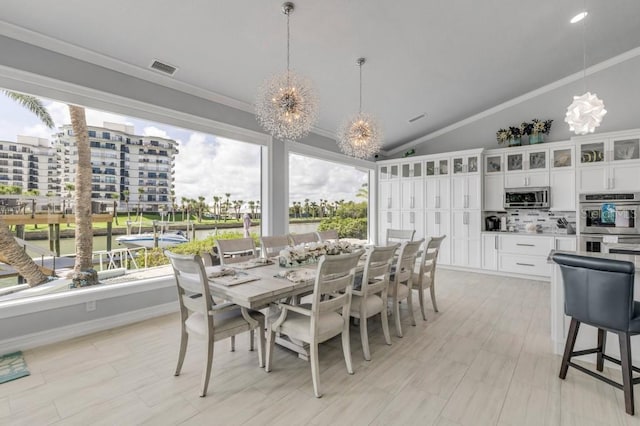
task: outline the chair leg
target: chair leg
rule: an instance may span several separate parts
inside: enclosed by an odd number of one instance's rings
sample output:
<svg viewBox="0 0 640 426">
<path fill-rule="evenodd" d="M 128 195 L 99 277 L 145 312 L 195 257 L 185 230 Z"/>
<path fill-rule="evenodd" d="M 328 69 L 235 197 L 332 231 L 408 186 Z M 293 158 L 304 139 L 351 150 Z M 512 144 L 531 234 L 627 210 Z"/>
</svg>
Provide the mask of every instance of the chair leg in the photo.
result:
<svg viewBox="0 0 640 426">
<path fill-rule="evenodd" d="M 200 396 L 205 397 L 207 392 L 208 386 L 210 379 L 212 363 L 214 347 L 214 341 L 212 335 L 208 340 L 207 351 L 207 357 L 205 367 L 202 378 L 201 383 L 201 391 Z"/>
<path fill-rule="evenodd" d="M 176 368 L 174 375 L 177 376 L 179 375 L 184 361 L 187 347 L 188 343 L 188 334 L 183 326 L 181 333 L 181 336 L 179 353 L 178 360 Z"/>
<path fill-rule="evenodd" d="M 409 287 L 407 301 L 410 318 L 411 324 L 412 326 L 416 326 L 416 323 L 414 314 L 413 309 L 412 296 L 413 290 Z"/>
<path fill-rule="evenodd" d="M 597 360 L 596 367 L 598 371 L 603 372 L 604 360 L 603 356 L 605 352 L 606 342 L 606 330 L 598 329 L 598 347 Z"/>
<path fill-rule="evenodd" d="M 627 333 L 619 333 L 620 354 L 622 371 L 623 387 L 624 392 L 626 413 L 630 415 L 634 415 L 634 394 L 633 389 L 632 366 L 631 356 L 630 335 Z"/>
<path fill-rule="evenodd" d="M 235 350 L 235 335 L 233 337 L 232 335 L 230 339 L 231 343 L 231 352 L 234 352 Z"/>
<path fill-rule="evenodd" d="M 345 323 L 343 328 L 342 335 L 342 346 L 347 370 L 349 374 L 354 374 L 353 370 L 351 352 L 350 343 L 349 324 L 348 318 L 343 322 Z M 366 318 L 360 320 L 366 323 Z"/>
<path fill-rule="evenodd" d="M 249 349 L 250 351 L 254 351 L 254 329 L 250 330 L 249 345 Z"/>
<path fill-rule="evenodd" d="M 319 374 L 318 346 L 318 343 L 314 342 L 311 343 L 309 348 L 310 354 L 310 359 L 312 378 L 313 385 L 314 389 L 314 393 L 317 398 L 320 398 L 322 395 L 320 391 Z"/>
<path fill-rule="evenodd" d="M 391 342 L 389 328 L 387 311 L 387 307 L 383 305 L 383 308 L 380 314 L 381 315 L 381 319 L 384 338 L 387 345 L 391 345 Z"/>
<path fill-rule="evenodd" d="M 418 292 L 419 302 L 422 315 L 423 321 L 427 321 L 426 314 L 424 298 L 424 290 L 421 285 L 417 290 Z"/>
<path fill-rule="evenodd" d="M 265 336 L 264 319 L 259 320 L 258 331 L 258 350 L 259 364 L 260 368 L 265 367 Z"/>
<path fill-rule="evenodd" d="M 581 323 L 572 317 L 567 338 L 565 345 L 565 349 L 561 365 L 561 368 L 559 376 L 561 379 L 565 379 L 568 370 L 569 364 L 577 336 L 580 324 Z"/>
<path fill-rule="evenodd" d="M 272 367 L 272 361 L 275 343 L 275 331 L 269 329 L 268 332 L 267 342 L 266 349 L 266 353 L 265 368 L 266 372 L 270 372 Z"/>
<path fill-rule="evenodd" d="M 394 296 L 393 301 L 393 314 L 395 318 L 396 330 L 398 338 L 399 337 L 403 337 L 400 316 L 400 306 L 398 301 L 397 301 Z"/>
<path fill-rule="evenodd" d="M 368 361 L 371 359 L 368 339 L 367 322 L 367 318 L 363 317 L 360 321 L 360 331 L 363 353 L 364 359 Z"/>
<path fill-rule="evenodd" d="M 432 281 L 430 287 L 430 292 L 432 304 L 435 312 L 439 312 L 437 306 L 435 292 L 435 281 Z"/>
</svg>

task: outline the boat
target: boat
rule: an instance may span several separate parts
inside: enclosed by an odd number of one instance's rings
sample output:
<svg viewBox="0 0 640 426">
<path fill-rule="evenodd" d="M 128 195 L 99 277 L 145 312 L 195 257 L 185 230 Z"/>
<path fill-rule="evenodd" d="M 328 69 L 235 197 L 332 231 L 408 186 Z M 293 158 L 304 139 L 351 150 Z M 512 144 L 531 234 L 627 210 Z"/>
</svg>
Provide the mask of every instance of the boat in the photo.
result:
<svg viewBox="0 0 640 426">
<path fill-rule="evenodd" d="M 131 248 L 138 247 L 154 248 L 154 234 L 149 232 L 150 233 L 142 233 L 120 236 L 115 239 L 117 243 Z M 165 248 L 170 247 L 187 242 L 189 241 L 182 231 L 178 230 L 179 231 L 167 231 L 157 234 L 158 246 L 160 248 Z"/>
</svg>

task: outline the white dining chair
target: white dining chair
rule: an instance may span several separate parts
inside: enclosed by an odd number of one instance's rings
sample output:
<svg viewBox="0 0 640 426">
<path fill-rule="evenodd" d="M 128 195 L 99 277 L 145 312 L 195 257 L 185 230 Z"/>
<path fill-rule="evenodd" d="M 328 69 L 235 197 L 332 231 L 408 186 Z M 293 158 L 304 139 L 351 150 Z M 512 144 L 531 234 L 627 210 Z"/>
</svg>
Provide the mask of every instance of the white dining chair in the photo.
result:
<svg viewBox="0 0 640 426">
<path fill-rule="evenodd" d="M 318 345 L 323 342 L 341 333 L 343 353 L 348 373 L 353 374 L 349 335 L 349 317 L 353 283 L 358 260 L 365 251 L 359 250 L 350 254 L 329 256 L 321 256 L 316 273 L 313 295 L 311 304 L 293 305 L 285 303 L 278 304 L 281 309 L 280 315 L 271 325 L 269 330 L 266 357 L 266 372 L 271 371 L 276 333 L 280 333 L 309 344 L 310 360 L 314 393 L 317 398 L 322 396 L 320 388 L 319 373 Z"/>
<path fill-rule="evenodd" d="M 181 371 L 187 348 L 189 336 L 193 335 L 203 338 L 206 342 L 206 350 L 207 354 L 201 382 L 200 397 L 206 396 L 211 374 L 212 362 L 215 342 L 248 331 L 258 330 L 259 341 L 258 352 L 259 363 L 260 367 L 264 367 L 265 336 L 263 332 L 265 323 L 263 315 L 257 312 L 251 311 L 232 303 L 216 304 L 211 296 L 203 263 L 199 255 L 180 255 L 165 251 L 172 265 L 177 285 L 181 324 L 181 335 L 178 361 L 174 375 L 178 376 Z"/>
<path fill-rule="evenodd" d="M 329 230 L 321 231 L 319 231 L 317 233 L 318 240 L 322 242 L 325 241 L 334 241 L 334 242 L 339 240 L 339 235 L 337 230 L 333 229 Z"/>
<path fill-rule="evenodd" d="M 301 244 L 308 243 L 319 242 L 319 238 L 316 232 L 308 232 L 310 233 L 294 234 L 289 234 L 288 237 L 291 245 L 293 246 Z"/>
<path fill-rule="evenodd" d="M 389 245 L 397 243 L 402 243 L 408 241 L 412 241 L 415 234 L 415 230 L 390 229 L 387 229 L 386 236 L 386 245 Z"/>
<path fill-rule="evenodd" d="M 267 258 L 274 257 L 278 256 L 281 250 L 289 246 L 289 239 L 286 235 L 279 236 L 261 236 L 261 253 L 262 257 Z"/>
<path fill-rule="evenodd" d="M 405 242 L 400 246 L 399 253 L 391 274 L 388 295 L 388 299 L 392 304 L 392 311 L 395 318 L 397 337 L 403 337 L 400 313 L 400 302 L 406 299 L 411 323 L 414 327 L 416 324 L 413 312 L 412 295 L 412 277 L 417 255 L 420 247 L 425 239 L 419 239 L 421 240 Z"/>
<path fill-rule="evenodd" d="M 427 320 L 426 316 L 424 296 L 424 290 L 429 288 L 431 297 L 431 301 L 435 312 L 438 312 L 435 293 L 435 279 L 437 260 L 440 247 L 446 235 L 431 238 L 425 242 L 425 246 L 421 255 L 414 269 L 413 278 L 413 289 L 418 291 L 418 294 L 423 320 Z"/>
<path fill-rule="evenodd" d="M 239 238 L 241 239 L 215 240 L 221 265 L 227 265 L 240 262 L 243 262 L 257 257 L 257 252 L 253 238 Z"/>
<path fill-rule="evenodd" d="M 386 344 L 391 344 L 387 314 L 387 296 L 389 284 L 391 266 L 395 252 L 399 245 L 395 244 L 391 246 L 376 246 L 368 251 L 360 286 L 354 286 L 351 305 L 351 317 L 358 318 L 364 358 L 368 361 L 371 359 L 367 326 L 368 319 L 380 313 L 383 332 Z"/>
</svg>

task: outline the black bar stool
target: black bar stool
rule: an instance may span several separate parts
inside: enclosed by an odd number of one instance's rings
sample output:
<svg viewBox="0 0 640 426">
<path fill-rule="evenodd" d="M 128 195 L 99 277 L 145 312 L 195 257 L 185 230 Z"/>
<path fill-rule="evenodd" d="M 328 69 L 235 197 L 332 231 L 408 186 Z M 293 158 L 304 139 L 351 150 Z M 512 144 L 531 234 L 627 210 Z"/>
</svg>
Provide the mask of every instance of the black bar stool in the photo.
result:
<svg viewBox="0 0 640 426">
<path fill-rule="evenodd" d="M 565 306 L 565 315 L 572 317 L 564 351 L 559 377 L 565 379 L 570 366 L 624 391 L 626 412 L 634 416 L 634 406 L 633 385 L 640 383 L 640 378 L 634 379 L 632 375 L 633 370 L 640 373 L 640 369 L 632 366 L 631 359 L 630 336 L 640 334 L 640 302 L 634 301 L 634 281 L 635 265 L 630 262 L 557 253 L 551 259 L 560 266 L 564 284 Z M 623 385 L 571 361 L 571 357 L 597 353 L 596 369 L 603 372 L 603 365 L 605 360 L 621 365 Z M 581 322 L 598 328 L 598 341 L 597 348 L 577 351 L 573 351 Z M 605 354 L 606 338 L 606 331 L 618 334 L 621 359 L 620 361 Z"/>
</svg>

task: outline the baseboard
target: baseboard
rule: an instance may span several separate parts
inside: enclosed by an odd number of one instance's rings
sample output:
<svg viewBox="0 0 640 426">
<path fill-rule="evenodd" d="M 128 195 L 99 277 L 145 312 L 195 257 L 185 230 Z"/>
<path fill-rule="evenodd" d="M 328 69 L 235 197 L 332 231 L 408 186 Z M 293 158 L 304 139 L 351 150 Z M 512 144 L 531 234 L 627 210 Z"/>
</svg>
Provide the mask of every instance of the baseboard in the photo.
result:
<svg viewBox="0 0 640 426">
<path fill-rule="evenodd" d="M 0 341 L 0 354 L 10 353 L 19 350 L 26 350 L 41 346 L 59 342 L 81 336 L 126 325 L 160 316 L 176 312 L 180 309 L 177 302 L 172 302 L 106 317 L 96 319 L 53 329 L 45 330 L 23 336 L 16 337 Z"/>
<path fill-rule="evenodd" d="M 539 281 L 550 282 L 551 278 L 543 276 L 518 274 L 494 270 L 490 270 L 477 268 L 472 268 L 460 266 L 452 265 L 446 265 L 438 263 L 437 268 L 466 272 L 480 273 L 482 274 L 500 276 L 505 277 L 520 278 L 530 280 Z"/>
</svg>

